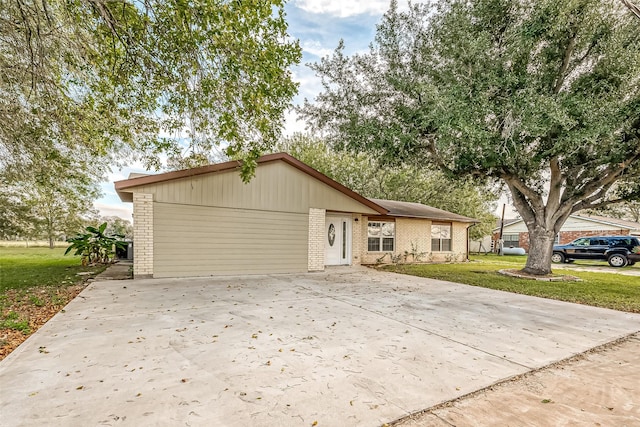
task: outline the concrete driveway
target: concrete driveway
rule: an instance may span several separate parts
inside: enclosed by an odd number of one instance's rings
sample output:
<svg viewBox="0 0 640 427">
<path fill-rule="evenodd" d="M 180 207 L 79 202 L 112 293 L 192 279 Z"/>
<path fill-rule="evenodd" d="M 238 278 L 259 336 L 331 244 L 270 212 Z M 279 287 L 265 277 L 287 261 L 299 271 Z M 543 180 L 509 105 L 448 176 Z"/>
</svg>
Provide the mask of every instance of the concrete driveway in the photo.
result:
<svg viewBox="0 0 640 427">
<path fill-rule="evenodd" d="M 631 314 L 444 282 L 363 269 L 338 268 L 316 274 L 95 282 L 0 364 L 0 422 L 3 426 L 24 425 L 72 426 L 107 425 L 161 425 L 288 426 L 379 425 L 487 386 L 501 380 L 568 357 L 639 330 L 640 316 Z"/>
</svg>

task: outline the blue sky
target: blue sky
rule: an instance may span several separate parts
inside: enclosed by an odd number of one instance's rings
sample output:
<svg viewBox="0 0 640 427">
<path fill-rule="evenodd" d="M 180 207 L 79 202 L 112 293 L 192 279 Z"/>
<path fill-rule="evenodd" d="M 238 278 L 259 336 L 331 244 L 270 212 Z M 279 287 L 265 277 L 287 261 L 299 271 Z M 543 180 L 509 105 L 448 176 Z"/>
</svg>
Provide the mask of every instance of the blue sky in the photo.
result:
<svg viewBox="0 0 640 427">
<path fill-rule="evenodd" d="M 329 55 L 337 46 L 340 39 L 345 40 L 345 53 L 350 54 L 367 50 L 375 35 L 376 25 L 389 6 L 389 0 L 292 0 L 285 6 L 290 36 L 299 39 L 303 52 L 302 62 L 292 70 L 294 78 L 300 85 L 298 94 L 293 101 L 296 105 L 302 103 L 305 98 L 312 99 L 320 92 L 320 82 L 306 64 L 316 62 L 323 56 Z M 105 182 L 101 183 L 103 197 L 96 201 L 95 205 L 102 215 L 117 216 L 131 220 L 132 204 L 121 202 L 114 190 L 113 182 L 127 178 L 130 172 L 146 172 L 141 164 L 133 164 L 121 169 L 113 167 Z M 285 135 L 304 130 L 304 123 L 297 121 L 295 113 L 291 112 L 286 115 Z M 406 7 L 406 1 L 399 0 L 400 7 Z"/>
</svg>

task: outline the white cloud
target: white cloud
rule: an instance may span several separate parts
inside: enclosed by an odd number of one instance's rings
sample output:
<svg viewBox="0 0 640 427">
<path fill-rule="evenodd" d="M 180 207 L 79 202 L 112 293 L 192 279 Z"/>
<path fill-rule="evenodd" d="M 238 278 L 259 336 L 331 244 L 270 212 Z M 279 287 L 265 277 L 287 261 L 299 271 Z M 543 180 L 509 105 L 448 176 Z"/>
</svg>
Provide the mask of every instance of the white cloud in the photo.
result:
<svg viewBox="0 0 640 427">
<path fill-rule="evenodd" d="M 310 40 L 302 42 L 302 47 L 303 51 L 315 56 L 319 57 L 323 57 L 331 55 L 334 49 L 323 47 L 319 41 L 315 40 Z"/>
<path fill-rule="evenodd" d="M 289 110 L 285 115 L 285 124 L 283 134 L 285 136 L 290 136 L 297 132 L 304 133 L 305 131 L 306 122 L 303 120 L 298 120 L 297 113 L 293 110 Z"/>
<path fill-rule="evenodd" d="M 307 12 L 318 14 L 328 14 L 342 18 L 364 14 L 373 15 L 381 15 L 389 9 L 390 0 L 362 0 L 358 1 L 354 0 L 295 0 L 294 5 Z"/>
<path fill-rule="evenodd" d="M 298 105 L 302 104 L 303 99 L 306 98 L 312 101 L 322 90 L 322 82 L 320 78 L 316 76 L 314 71 L 310 68 L 306 66 L 302 66 L 292 71 L 292 79 L 300 84 L 298 94 L 294 100 L 294 104 Z"/>
<path fill-rule="evenodd" d="M 131 221 L 132 219 L 133 208 L 132 204 L 121 204 L 119 205 L 107 204 L 99 202 L 94 202 L 94 207 L 99 211 L 100 215 L 105 216 L 117 216 L 124 219 Z"/>
</svg>

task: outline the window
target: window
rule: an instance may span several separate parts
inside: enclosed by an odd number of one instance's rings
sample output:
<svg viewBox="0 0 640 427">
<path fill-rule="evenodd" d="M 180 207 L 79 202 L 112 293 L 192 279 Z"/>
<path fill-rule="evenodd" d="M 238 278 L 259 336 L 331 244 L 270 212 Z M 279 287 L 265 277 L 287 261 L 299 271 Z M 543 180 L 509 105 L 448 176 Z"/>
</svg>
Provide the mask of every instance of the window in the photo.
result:
<svg viewBox="0 0 640 427">
<path fill-rule="evenodd" d="M 503 237 L 503 246 L 508 248 L 511 247 L 515 248 L 519 247 L 519 234 L 504 234 Z"/>
<path fill-rule="evenodd" d="M 395 230 L 395 222 L 368 222 L 368 252 L 378 252 L 382 251 L 389 252 L 394 252 Z"/>
<path fill-rule="evenodd" d="M 556 233 L 554 240 L 554 244 L 557 245 L 561 244 L 560 243 L 560 233 Z"/>
<path fill-rule="evenodd" d="M 573 241 L 572 244 L 574 246 L 589 246 L 590 244 L 590 239 L 588 238 L 581 238 Z"/>
<path fill-rule="evenodd" d="M 431 250 L 434 252 L 451 251 L 451 223 L 433 223 L 431 227 Z"/>
</svg>

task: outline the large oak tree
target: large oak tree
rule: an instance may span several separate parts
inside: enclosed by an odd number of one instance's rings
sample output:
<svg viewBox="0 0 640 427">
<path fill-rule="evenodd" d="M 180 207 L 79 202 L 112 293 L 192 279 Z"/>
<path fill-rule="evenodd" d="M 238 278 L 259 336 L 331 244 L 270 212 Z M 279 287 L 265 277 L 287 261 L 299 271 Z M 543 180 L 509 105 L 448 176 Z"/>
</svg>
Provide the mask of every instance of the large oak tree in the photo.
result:
<svg viewBox="0 0 640 427">
<path fill-rule="evenodd" d="M 276 146 L 276 150 L 286 152 L 340 183 L 366 197 L 420 203 L 473 218 L 481 221 L 469 229 L 469 237 L 473 240 L 478 240 L 491 233 L 496 224 L 495 203 L 498 197 L 493 189 L 468 180 L 464 181 L 450 179 L 438 169 L 425 165 L 418 166 L 406 164 L 393 166 L 381 164 L 374 158 L 366 153 L 355 154 L 335 151 L 321 139 L 302 134 L 295 134 L 284 139 Z"/>
<path fill-rule="evenodd" d="M 640 197 L 640 21 L 631 2 L 615 0 L 441 0 L 431 5 L 413 4 L 406 13 L 398 11 L 395 2 L 378 27 L 376 39 L 369 52 L 346 57 L 341 44 L 333 55 L 312 66 L 323 81 L 324 91 L 301 109 L 301 114 L 339 148 L 369 152 L 386 162 L 429 162 L 458 178 L 477 177 L 504 182 L 510 191 L 513 201 L 530 232 L 530 253 L 524 271 L 541 275 L 551 273 L 552 240 L 570 214 L 585 209 L 593 209 Z"/>
<path fill-rule="evenodd" d="M 164 153 L 183 162 L 172 162 L 184 166 L 206 163 L 213 147 L 222 145 L 229 156 L 246 158 L 245 179 L 250 175 L 255 159 L 277 142 L 285 112 L 297 90 L 297 84 L 292 81 L 289 67 L 302 57 L 298 42 L 289 37 L 283 8 L 284 0 L 247 1 L 215 0 L 188 2 L 175 0 L 0 0 L 0 164 L 27 165 L 39 162 L 43 146 L 49 152 L 64 146 L 86 151 L 95 156 L 137 154 L 150 164 L 157 163 L 159 154 Z"/>
</svg>

